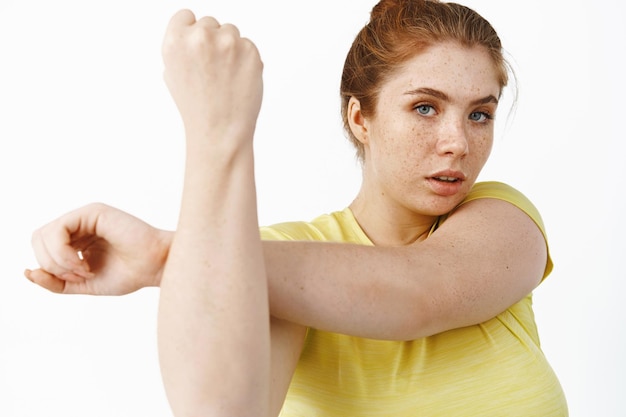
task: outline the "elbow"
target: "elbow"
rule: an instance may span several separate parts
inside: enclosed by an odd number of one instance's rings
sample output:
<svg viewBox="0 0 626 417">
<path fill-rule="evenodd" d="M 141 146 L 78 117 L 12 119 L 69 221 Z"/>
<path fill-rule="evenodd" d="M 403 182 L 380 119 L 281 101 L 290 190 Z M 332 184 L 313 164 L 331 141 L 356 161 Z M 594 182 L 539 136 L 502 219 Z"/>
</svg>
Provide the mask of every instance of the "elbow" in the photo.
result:
<svg viewBox="0 0 626 417">
<path fill-rule="evenodd" d="M 405 322 L 400 330 L 401 332 L 402 340 L 406 341 L 419 339 L 441 332 L 438 328 L 438 321 L 430 309 L 423 303 L 429 300 L 421 300 L 422 302 L 413 306 L 405 320 Z"/>
<path fill-rule="evenodd" d="M 391 340 L 402 341 L 409 341 L 418 339 L 438 333 L 439 320 L 435 311 L 435 303 L 432 297 L 416 285 L 407 288 L 405 287 L 394 300 L 390 300 L 391 312 L 392 320 L 386 320 L 382 327 L 387 329 L 387 338 Z"/>
<path fill-rule="evenodd" d="M 395 330 L 394 339 L 408 341 L 423 338 L 461 327 L 480 322 L 475 313 L 476 294 L 461 293 L 455 285 L 443 285 L 444 279 L 440 277 L 435 280 L 415 280 L 412 285 L 404 287 L 401 297 L 402 301 L 396 304 L 400 307 L 397 311 L 397 324 Z M 459 281 L 455 279 L 450 282 Z"/>
</svg>

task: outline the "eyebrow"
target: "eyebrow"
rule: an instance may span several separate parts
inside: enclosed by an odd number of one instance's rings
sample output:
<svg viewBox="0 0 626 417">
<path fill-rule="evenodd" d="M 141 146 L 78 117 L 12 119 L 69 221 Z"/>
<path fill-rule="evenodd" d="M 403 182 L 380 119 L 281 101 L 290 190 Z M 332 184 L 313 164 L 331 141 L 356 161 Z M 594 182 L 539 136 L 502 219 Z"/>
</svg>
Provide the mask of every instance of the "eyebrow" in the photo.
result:
<svg viewBox="0 0 626 417">
<path fill-rule="evenodd" d="M 405 92 L 406 95 L 414 95 L 423 94 L 432 96 L 444 101 L 451 101 L 449 96 L 443 92 L 435 89 L 429 88 L 419 88 Z M 488 95 L 488 96 L 472 101 L 471 104 L 474 105 L 493 103 L 497 105 L 499 101 L 496 97 L 492 95 Z"/>
</svg>

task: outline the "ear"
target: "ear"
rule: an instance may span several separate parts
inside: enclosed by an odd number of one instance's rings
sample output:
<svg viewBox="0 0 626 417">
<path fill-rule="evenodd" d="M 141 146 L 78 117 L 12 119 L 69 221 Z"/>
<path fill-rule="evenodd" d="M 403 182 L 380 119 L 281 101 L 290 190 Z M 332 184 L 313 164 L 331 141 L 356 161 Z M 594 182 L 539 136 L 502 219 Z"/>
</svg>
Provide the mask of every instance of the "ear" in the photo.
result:
<svg viewBox="0 0 626 417">
<path fill-rule="evenodd" d="M 350 129 L 352 133 L 358 141 L 364 144 L 368 143 L 368 132 L 366 120 L 363 116 L 361 112 L 360 104 L 359 100 L 352 96 L 349 101 L 348 106 L 347 117 Z"/>
</svg>

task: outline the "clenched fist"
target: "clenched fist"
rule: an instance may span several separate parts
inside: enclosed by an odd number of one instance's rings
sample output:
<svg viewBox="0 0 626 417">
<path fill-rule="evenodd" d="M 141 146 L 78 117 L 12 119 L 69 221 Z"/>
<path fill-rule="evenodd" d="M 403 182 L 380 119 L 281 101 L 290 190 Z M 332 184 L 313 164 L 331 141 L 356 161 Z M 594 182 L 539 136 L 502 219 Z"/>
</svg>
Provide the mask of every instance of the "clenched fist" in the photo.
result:
<svg viewBox="0 0 626 417">
<path fill-rule="evenodd" d="M 263 64 L 256 46 L 248 39 L 241 37 L 238 29 L 230 24 L 220 25 L 217 20 L 211 17 L 204 17 L 198 20 L 190 10 L 181 10 L 172 17 L 168 25 L 163 42 L 162 53 L 165 66 L 164 79 L 181 115 L 187 135 L 187 141 L 218 141 L 224 138 L 248 141 L 253 135 L 262 100 L 263 87 L 262 76 Z"/>
</svg>

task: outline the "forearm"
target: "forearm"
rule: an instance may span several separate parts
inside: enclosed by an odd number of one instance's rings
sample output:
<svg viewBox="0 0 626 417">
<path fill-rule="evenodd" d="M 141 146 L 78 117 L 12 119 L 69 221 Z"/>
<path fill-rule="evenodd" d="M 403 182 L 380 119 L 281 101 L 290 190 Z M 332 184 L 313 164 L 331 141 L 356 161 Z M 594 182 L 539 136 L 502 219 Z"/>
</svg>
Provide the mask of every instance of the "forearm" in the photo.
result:
<svg viewBox="0 0 626 417">
<path fill-rule="evenodd" d="M 518 208 L 495 199 L 484 199 L 468 204 L 427 240 L 403 247 L 387 247 L 319 242 L 263 241 L 263 250 L 267 274 L 271 314 L 278 318 L 302 325 L 335 332 L 378 339 L 409 340 L 458 327 L 479 323 L 495 316 L 530 293 L 541 279 L 546 263 L 545 240 L 532 220 Z M 482 236 L 475 236 L 471 229 L 461 240 L 456 234 L 467 223 L 481 231 Z M 480 211 L 468 207 L 480 205 Z"/>
<path fill-rule="evenodd" d="M 316 242 L 262 241 L 263 251 L 267 274 L 270 309 L 271 314 L 278 318 L 302 325 L 348 334 L 378 338 L 400 339 L 409 337 L 419 325 L 417 315 L 410 313 L 418 308 L 420 295 L 412 279 L 419 271 L 410 267 L 412 263 L 407 248 L 384 248 L 345 244 L 332 244 Z M 163 231 L 164 241 L 173 239 L 174 233 Z M 155 279 L 155 286 L 159 285 L 160 279 Z"/>
<path fill-rule="evenodd" d="M 168 259 L 163 272 L 159 310 L 159 352 L 165 387 L 176 416 L 184 416 L 191 412 L 214 409 L 229 410 L 243 409 L 260 410 L 268 405 L 259 403 L 267 400 L 269 365 L 269 320 L 266 282 L 258 230 L 251 144 L 249 148 L 230 158 L 203 158 L 200 152 L 189 151 L 179 223 L 173 238 Z"/>
</svg>

